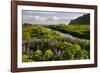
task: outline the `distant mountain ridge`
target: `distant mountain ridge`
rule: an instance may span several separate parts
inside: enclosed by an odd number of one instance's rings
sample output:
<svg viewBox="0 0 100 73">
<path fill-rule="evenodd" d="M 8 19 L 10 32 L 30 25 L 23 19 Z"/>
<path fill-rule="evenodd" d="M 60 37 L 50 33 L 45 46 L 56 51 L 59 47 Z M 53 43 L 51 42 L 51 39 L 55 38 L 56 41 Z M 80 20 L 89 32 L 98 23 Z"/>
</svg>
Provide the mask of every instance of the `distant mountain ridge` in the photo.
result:
<svg viewBox="0 0 100 73">
<path fill-rule="evenodd" d="M 90 14 L 86 14 L 84 15 L 79 17 L 75 19 L 71 20 L 69 24 L 72 25 L 77 25 L 84 24 L 88 24 L 89 26 L 90 22 Z"/>
</svg>

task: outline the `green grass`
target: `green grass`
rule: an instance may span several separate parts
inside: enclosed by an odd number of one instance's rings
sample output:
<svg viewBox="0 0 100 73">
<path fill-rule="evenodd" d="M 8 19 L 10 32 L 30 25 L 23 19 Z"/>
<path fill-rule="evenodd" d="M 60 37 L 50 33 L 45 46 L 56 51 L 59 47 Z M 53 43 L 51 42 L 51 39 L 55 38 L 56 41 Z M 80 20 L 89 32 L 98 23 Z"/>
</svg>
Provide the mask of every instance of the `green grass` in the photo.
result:
<svg viewBox="0 0 100 73">
<path fill-rule="evenodd" d="M 90 48 L 89 33 L 88 35 L 89 31 L 89 25 L 54 25 L 46 26 L 35 24 L 28 24 L 24 25 L 23 23 L 22 32 L 22 40 L 23 44 L 22 47 L 26 49 L 24 50 L 22 50 L 22 62 L 28 62 L 45 61 L 68 60 L 74 60 L 89 59 L 90 57 Z M 66 37 L 65 37 L 62 35 L 56 32 L 57 31 L 58 31 L 62 33 L 68 33 L 74 36 L 81 38 L 86 38 L 87 40 L 73 39 Z M 87 38 L 88 36 L 88 39 Z"/>
<path fill-rule="evenodd" d="M 48 27 L 48 28 L 59 31 L 65 33 L 67 33 L 80 38 L 89 39 L 90 37 L 90 26 L 88 25 L 51 25 L 49 26 Z"/>
<path fill-rule="evenodd" d="M 41 39 L 50 39 L 54 37 L 64 37 L 54 31 L 52 31 L 48 28 L 41 25 L 28 25 L 27 27 L 23 26 L 23 31 L 22 29 L 23 36 L 23 40 L 34 39 L 36 38 Z"/>
</svg>

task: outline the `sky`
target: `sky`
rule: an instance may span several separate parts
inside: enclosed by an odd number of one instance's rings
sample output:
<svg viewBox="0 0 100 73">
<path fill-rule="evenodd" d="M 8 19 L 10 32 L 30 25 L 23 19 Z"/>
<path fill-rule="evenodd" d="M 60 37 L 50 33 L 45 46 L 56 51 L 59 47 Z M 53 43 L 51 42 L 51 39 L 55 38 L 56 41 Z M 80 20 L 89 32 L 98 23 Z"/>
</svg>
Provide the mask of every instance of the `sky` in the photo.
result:
<svg viewBox="0 0 100 73">
<path fill-rule="evenodd" d="M 54 24 L 67 24 L 65 25 L 69 24 L 70 21 L 83 15 L 87 13 L 83 13 L 69 12 L 62 12 L 48 11 L 42 11 L 28 10 L 22 10 L 22 23 L 25 24 L 23 23 L 37 24 L 51 25 Z"/>
</svg>

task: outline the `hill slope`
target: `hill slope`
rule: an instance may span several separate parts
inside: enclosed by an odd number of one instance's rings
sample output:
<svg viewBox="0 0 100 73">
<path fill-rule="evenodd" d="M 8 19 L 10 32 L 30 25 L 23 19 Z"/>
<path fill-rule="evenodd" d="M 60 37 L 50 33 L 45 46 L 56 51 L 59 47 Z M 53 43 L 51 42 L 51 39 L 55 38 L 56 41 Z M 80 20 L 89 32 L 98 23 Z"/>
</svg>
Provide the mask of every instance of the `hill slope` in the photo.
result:
<svg viewBox="0 0 100 73">
<path fill-rule="evenodd" d="M 73 25 L 86 24 L 90 24 L 90 14 L 86 14 L 84 15 L 79 17 L 73 20 L 71 20 L 69 24 Z"/>
</svg>

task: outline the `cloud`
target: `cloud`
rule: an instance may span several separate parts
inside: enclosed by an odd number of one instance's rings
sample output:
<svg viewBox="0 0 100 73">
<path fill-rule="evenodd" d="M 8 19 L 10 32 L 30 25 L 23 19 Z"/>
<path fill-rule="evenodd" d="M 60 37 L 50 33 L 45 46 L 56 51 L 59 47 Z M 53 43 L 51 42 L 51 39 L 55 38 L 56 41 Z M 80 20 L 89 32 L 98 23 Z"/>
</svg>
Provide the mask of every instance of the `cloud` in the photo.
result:
<svg viewBox="0 0 100 73">
<path fill-rule="evenodd" d="M 33 16 L 33 20 L 34 19 L 38 21 L 44 21 L 48 18 L 44 17 L 38 16 Z"/>
<path fill-rule="evenodd" d="M 73 19 L 71 18 L 73 17 L 69 17 L 65 16 L 67 17 L 62 16 L 64 17 L 60 16 L 53 16 L 51 17 L 47 20 L 59 21 L 65 21 Z"/>
<path fill-rule="evenodd" d="M 53 15 L 51 14 L 56 14 L 56 12 L 43 11 L 41 11 L 35 10 L 37 11 L 33 10 L 35 11 L 27 10 L 23 10 L 23 15 L 24 13 L 29 14 L 48 14 Z"/>
<path fill-rule="evenodd" d="M 59 17 L 55 16 L 54 17 L 53 15 L 52 20 L 56 20 L 54 21 L 61 19 Z"/>
<path fill-rule="evenodd" d="M 23 17 L 23 20 L 28 20 L 34 18 L 31 16 L 27 15 L 23 15 L 22 19 Z"/>
<path fill-rule="evenodd" d="M 54 14 L 54 12 L 50 12 L 44 11 L 45 12 L 37 11 L 33 11 L 30 13 L 34 13 L 45 14 Z"/>
<path fill-rule="evenodd" d="M 46 17 L 38 16 L 26 15 L 24 15 L 23 18 L 24 22 L 26 19 L 26 21 L 30 20 L 39 21 L 46 21 L 47 18 Z"/>
<path fill-rule="evenodd" d="M 68 24 L 70 20 L 74 19 L 85 14 L 86 13 L 76 13 L 72 12 L 74 13 L 70 12 L 60 12 L 46 11 L 37 11 L 27 10 L 23 10 L 23 15 L 22 13 L 23 17 L 22 20 L 23 18 L 23 23 L 27 22 L 30 23 L 43 24 L 56 24 L 63 23 Z"/>
</svg>

